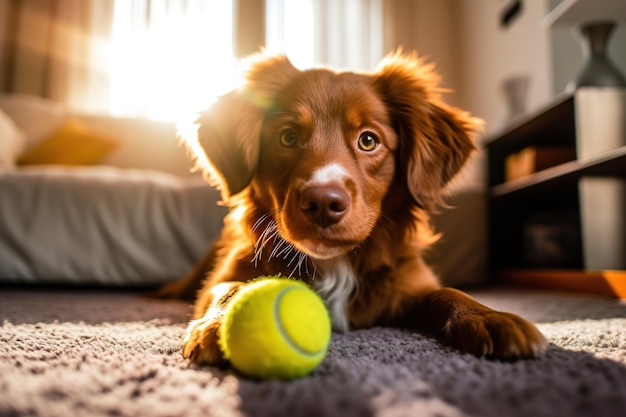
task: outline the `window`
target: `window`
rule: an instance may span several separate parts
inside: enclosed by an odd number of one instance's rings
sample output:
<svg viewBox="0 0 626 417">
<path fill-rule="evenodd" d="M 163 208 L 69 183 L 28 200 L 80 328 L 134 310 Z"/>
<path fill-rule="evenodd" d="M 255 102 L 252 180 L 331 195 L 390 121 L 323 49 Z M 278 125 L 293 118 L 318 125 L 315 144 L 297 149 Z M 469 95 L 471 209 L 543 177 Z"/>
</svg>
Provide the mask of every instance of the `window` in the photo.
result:
<svg viewBox="0 0 626 417">
<path fill-rule="evenodd" d="M 300 68 L 323 65 L 339 69 L 345 68 L 368 71 L 374 69 L 383 56 L 383 0 L 266 0 L 266 45 L 269 50 L 285 52 L 293 63 Z"/>
<path fill-rule="evenodd" d="M 117 116 L 144 116 L 160 120 L 177 120 L 199 110 L 207 108 L 217 96 L 233 88 L 236 64 L 233 52 L 233 0 L 116 0 L 114 4 L 111 36 L 108 44 L 109 112 Z M 285 52 L 296 66 L 303 68 L 320 65 L 361 70 L 372 70 L 382 57 L 382 0 L 266 0 L 266 46 L 268 50 Z"/>
<path fill-rule="evenodd" d="M 110 84 L 109 105 L 112 115 L 140 115 L 155 119 L 175 120 L 190 113 L 208 107 L 217 95 L 225 92 L 230 86 L 228 80 L 232 77 L 234 64 L 232 35 L 233 25 L 233 6 L 231 0 L 189 0 L 185 1 L 151 0 L 115 1 L 110 46 Z"/>
<path fill-rule="evenodd" d="M 271 52 L 281 52 L 287 54 L 293 64 L 301 68 L 307 68 L 319 63 L 316 58 L 315 47 L 314 4 L 316 0 L 266 0 L 266 49 Z"/>
</svg>

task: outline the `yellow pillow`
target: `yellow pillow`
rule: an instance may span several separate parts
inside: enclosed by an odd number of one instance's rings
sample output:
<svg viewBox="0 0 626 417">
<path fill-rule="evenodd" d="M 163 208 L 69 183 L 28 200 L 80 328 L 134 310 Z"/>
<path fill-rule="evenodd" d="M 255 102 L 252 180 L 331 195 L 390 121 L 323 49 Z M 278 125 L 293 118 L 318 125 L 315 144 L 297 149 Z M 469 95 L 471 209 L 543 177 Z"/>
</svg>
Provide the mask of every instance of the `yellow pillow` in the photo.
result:
<svg viewBox="0 0 626 417">
<path fill-rule="evenodd" d="M 54 131 L 47 137 L 21 155 L 17 161 L 19 165 L 36 164 L 88 165 L 97 163 L 111 151 L 119 145 L 119 141 L 111 136 L 92 130 L 84 123 L 77 119 L 68 118 Z"/>
</svg>

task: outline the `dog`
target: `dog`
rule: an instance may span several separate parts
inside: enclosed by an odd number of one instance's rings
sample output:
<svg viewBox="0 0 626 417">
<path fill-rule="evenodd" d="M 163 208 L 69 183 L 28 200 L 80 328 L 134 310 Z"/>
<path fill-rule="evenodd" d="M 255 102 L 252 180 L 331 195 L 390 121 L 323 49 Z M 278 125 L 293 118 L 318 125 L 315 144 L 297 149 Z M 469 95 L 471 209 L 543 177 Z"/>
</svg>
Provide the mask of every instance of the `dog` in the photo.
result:
<svg viewBox="0 0 626 417">
<path fill-rule="evenodd" d="M 305 281 L 321 295 L 330 313 L 334 330 L 339 331 L 376 326 L 393 326 L 421 331 L 462 352 L 500 360 L 539 357 L 546 348 L 546 340 L 534 325 L 517 315 L 491 310 L 459 290 L 443 287 L 421 256 L 436 239 L 427 216 L 441 205 L 444 190 L 475 150 L 474 138 L 483 126 L 480 120 L 441 101 L 440 78 L 434 67 L 414 53 L 396 52 L 387 56 L 373 73 L 336 72 L 325 68 L 297 70 L 284 55 L 259 54 L 250 59 L 242 86 L 220 97 L 208 111 L 200 114 L 187 140 L 198 165 L 213 185 L 219 186 L 224 202 L 231 207 L 220 238 L 187 277 L 162 288 L 160 295 L 196 299 L 193 316 L 183 343 L 183 356 L 194 363 L 208 365 L 226 364 L 218 346 L 218 332 L 224 311 L 233 295 L 254 277 L 279 274 Z"/>
</svg>

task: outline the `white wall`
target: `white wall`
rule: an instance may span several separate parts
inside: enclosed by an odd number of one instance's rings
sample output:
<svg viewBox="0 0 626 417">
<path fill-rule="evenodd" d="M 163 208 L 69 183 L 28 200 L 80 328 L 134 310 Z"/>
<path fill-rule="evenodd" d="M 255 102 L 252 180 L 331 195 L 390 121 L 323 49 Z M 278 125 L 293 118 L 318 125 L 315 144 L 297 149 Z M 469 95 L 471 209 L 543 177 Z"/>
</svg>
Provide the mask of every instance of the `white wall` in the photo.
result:
<svg viewBox="0 0 626 417">
<path fill-rule="evenodd" d="M 500 27 L 499 18 L 503 1 L 499 0 L 453 0 L 458 24 L 456 35 L 458 53 L 460 58 L 461 105 L 486 121 L 486 132 L 491 133 L 500 128 L 507 115 L 507 109 L 501 87 L 503 80 L 509 77 L 524 74 L 530 75 L 530 82 L 527 98 L 527 109 L 531 110 L 546 103 L 553 96 L 553 88 L 550 49 L 550 33 L 543 27 L 541 22 L 547 11 L 547 3 L 542 0 L 534 0 L 524 1 L 521 15 L 507 28 Z"/>
</svg>

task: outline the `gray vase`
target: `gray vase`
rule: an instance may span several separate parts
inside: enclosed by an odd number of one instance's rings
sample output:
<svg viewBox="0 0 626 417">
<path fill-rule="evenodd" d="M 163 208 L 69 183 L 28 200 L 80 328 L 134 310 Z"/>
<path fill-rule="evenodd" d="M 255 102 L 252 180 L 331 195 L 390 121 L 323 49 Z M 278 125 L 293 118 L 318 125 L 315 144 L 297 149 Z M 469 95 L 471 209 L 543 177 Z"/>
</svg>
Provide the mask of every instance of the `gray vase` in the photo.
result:
<svg viewBox="0 0 626 417">
<path fill-rule="evenodd" d="M 617 68 L 611 61 L 608 55 L 608 44 L 610 36 L 615 27 L 615 23 L 610 21 L 600 21 L 598 22 L 592 22 L 581 25 L 578 29 L 578 34 L 582 43 L 584 64 L 572 87 L 576 88 L 583 87 L 626 87 L 626 80 Z"/>
<path fill-rule="evenodd" d="M 530 76 L 523 74 L 525 75 L 520 75 L 512 76 L 503 80 L 501 86 L 504 97 L 506 101 L 508 112 L 506 118 L 507 121 L 516 117 L 526 112 L 526 102 L 530 81 Z"/>
</svg>

